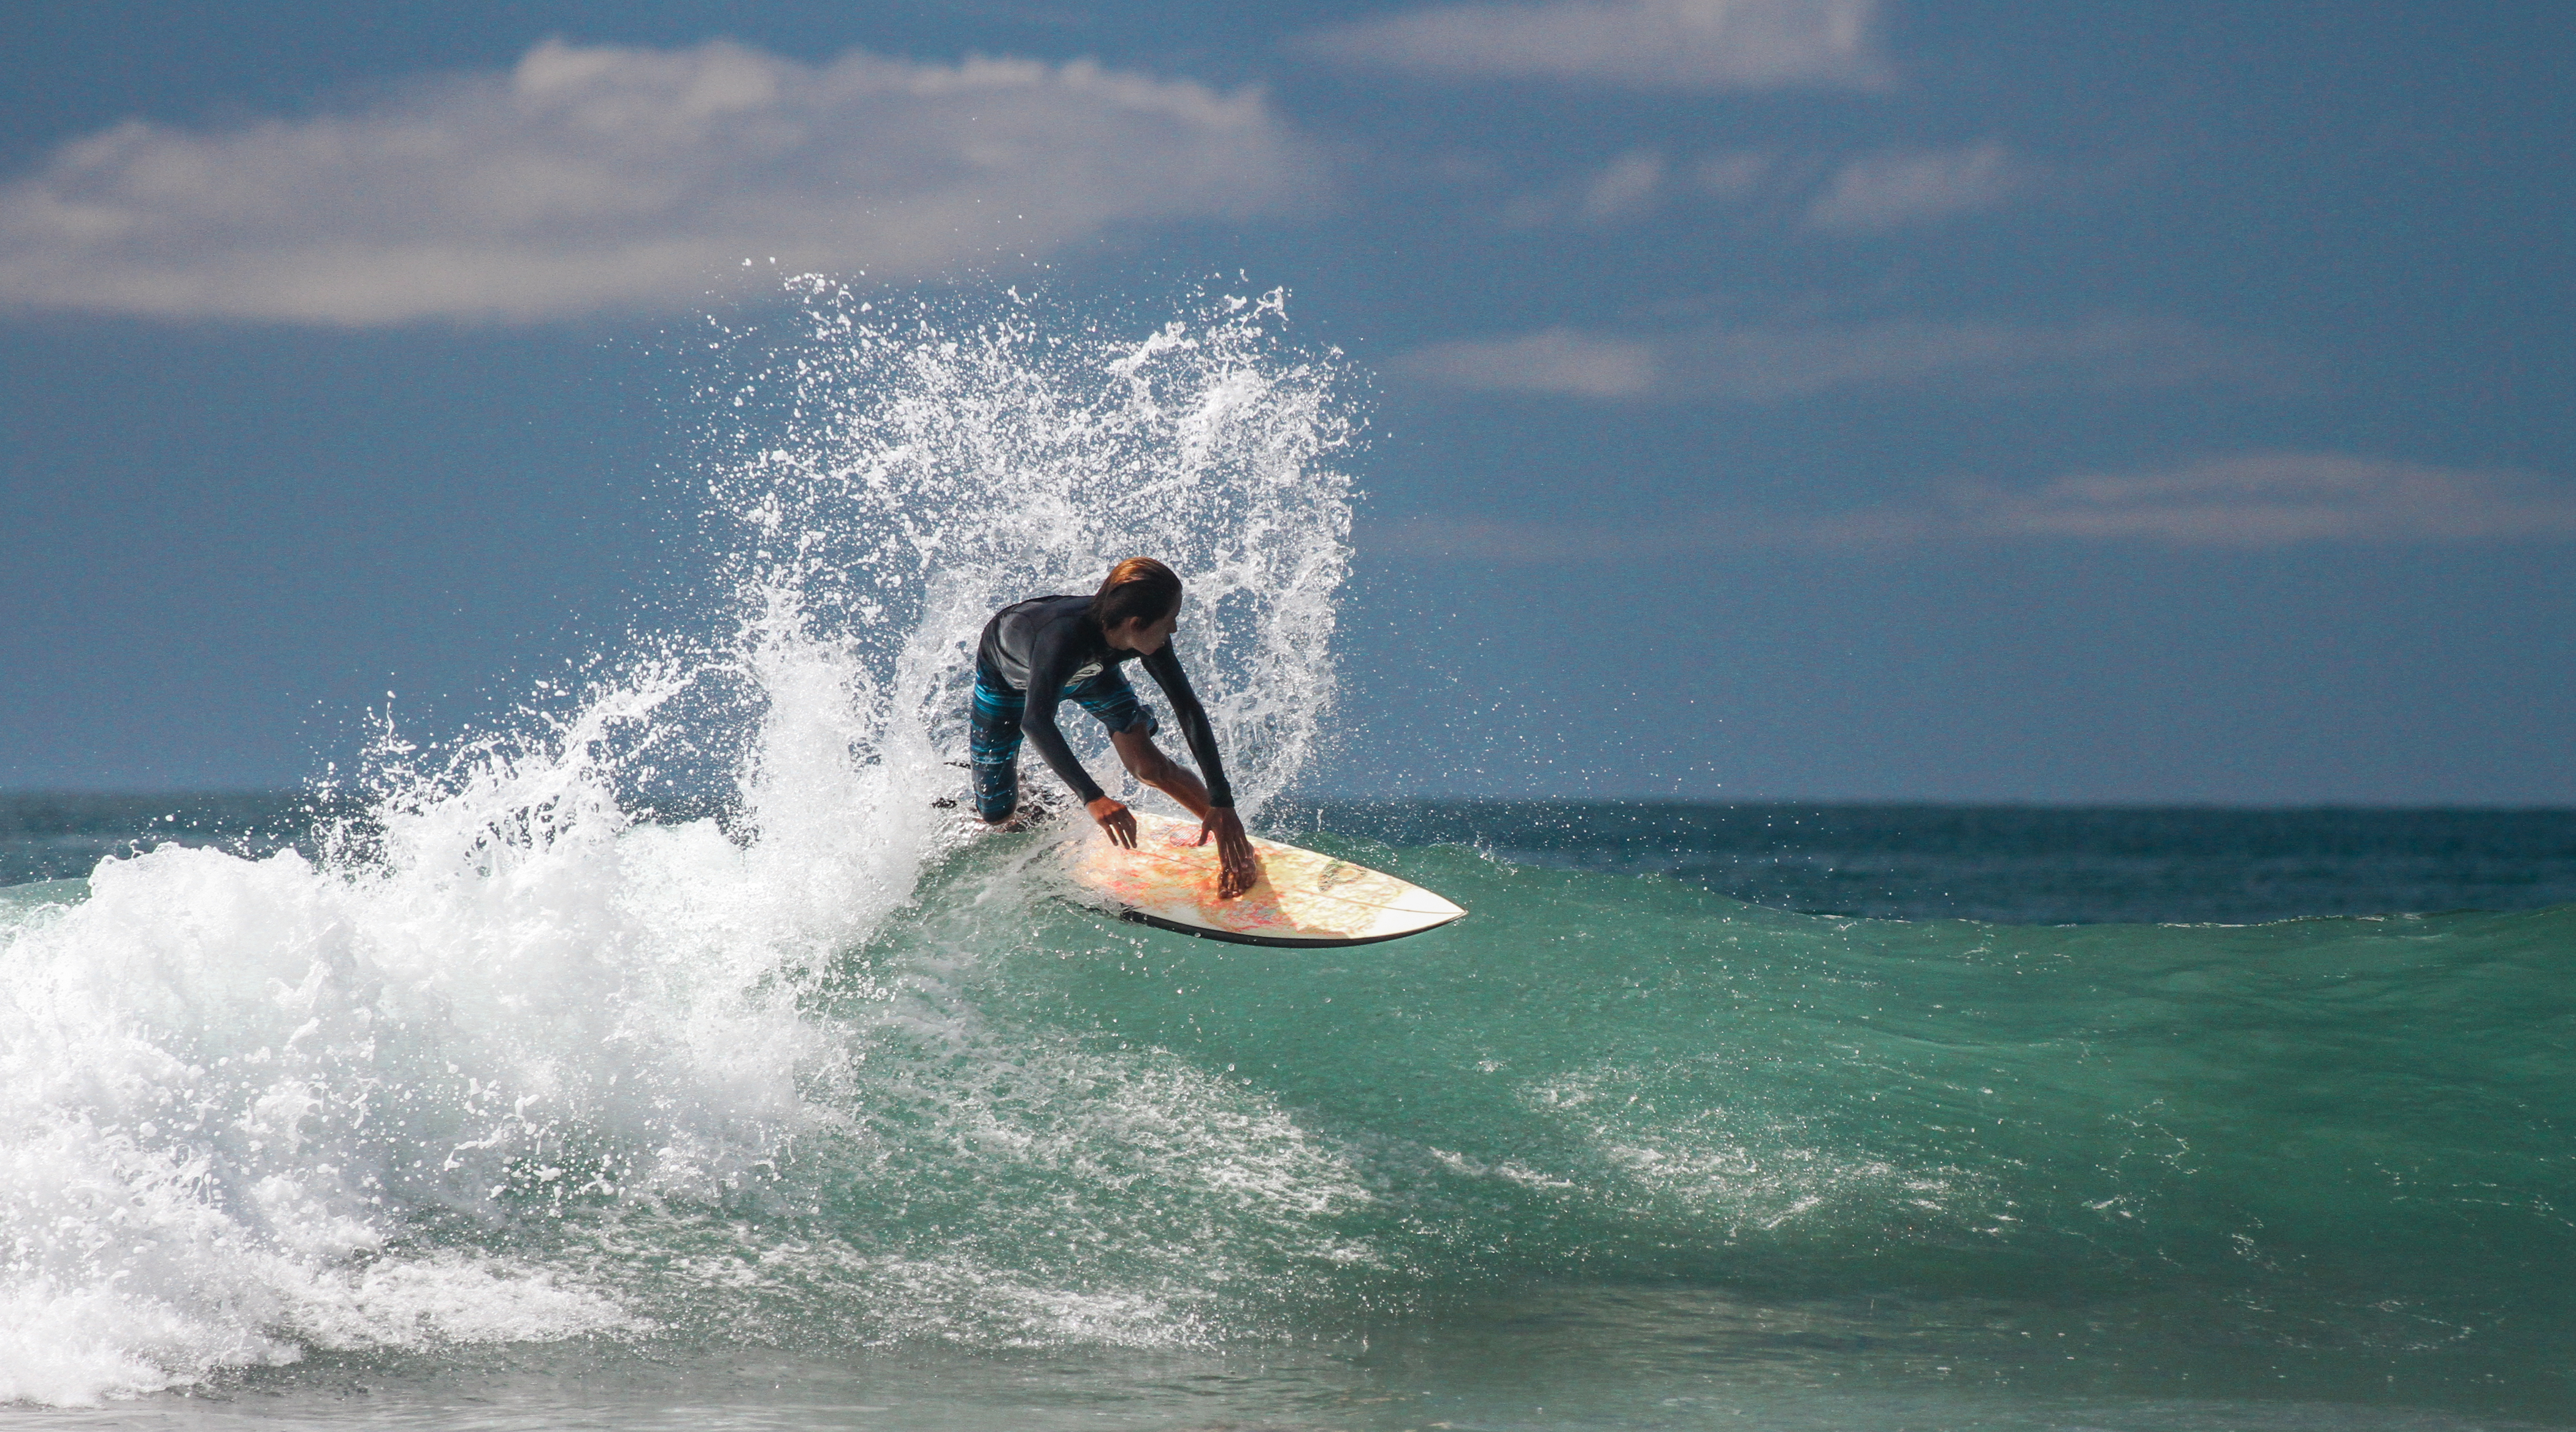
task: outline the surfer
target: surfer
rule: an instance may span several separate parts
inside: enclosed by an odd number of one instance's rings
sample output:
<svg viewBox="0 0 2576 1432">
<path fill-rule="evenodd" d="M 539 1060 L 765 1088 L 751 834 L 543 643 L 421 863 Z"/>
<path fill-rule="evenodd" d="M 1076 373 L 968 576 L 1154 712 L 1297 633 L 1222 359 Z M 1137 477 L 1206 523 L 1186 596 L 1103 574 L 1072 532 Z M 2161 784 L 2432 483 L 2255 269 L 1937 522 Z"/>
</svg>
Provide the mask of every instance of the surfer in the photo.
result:
<svg viewBox="0 0 2576 1432">
<path fill-rule="evenodd" d="M 1136 845 L 1136 821 L 1127 806 L 1104 792 L 1070 751 L 1055 719 L 1061 698 L 1070 697 L 1102 722 L 1122 763 L 1139 781 L 1170 796 L 1203 822 L 1198 844 L 1215 837 L 1220 856 L 1219 898 L 1232 899 L 1251 887 L 1258 875 L 1250 842 L 1237 816 L 1211 726 L 1170 645 L 1184 596 L 1180 580 L 1167 566 L 1151 558 L 1131 557 L 1116 564 L 1095 594 L 1035 597 L 1003 608 L 986 624 L 978 646 L 970 750 L 978 815 L 993 829 L 1018 829 L 1019 800 L 1017 757 L 1025 733 L 1112 841 L 1127 848 Z M 1204 781 L 1164 754 L 1151 740 L 1159 727 L 1119 668 L 1138 657 L 1164 691 Z"/>
</svg>

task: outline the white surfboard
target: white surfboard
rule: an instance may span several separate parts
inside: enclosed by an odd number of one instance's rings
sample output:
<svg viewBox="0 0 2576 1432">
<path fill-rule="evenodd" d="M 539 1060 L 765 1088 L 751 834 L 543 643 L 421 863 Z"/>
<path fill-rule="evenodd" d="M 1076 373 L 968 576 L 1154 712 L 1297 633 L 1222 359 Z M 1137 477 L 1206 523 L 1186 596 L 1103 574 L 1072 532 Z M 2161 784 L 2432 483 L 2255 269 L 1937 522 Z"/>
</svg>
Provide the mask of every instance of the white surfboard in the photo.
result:
<svg viewBox="0 0 2576 1432">
<path fill-rule="evenodd" d="M 1262 876 L 1249 891 L 1231 901 L 1217 899 L 1218 856 L 1214 840 L 1199 847 L 1200 822 L 1137 812 L 1138 844 L 1133 850 L 1119 847 L 1095 826 L 1067 848 L 1067 873 L 1082 895 L 1128 920 L 1204 938 L 1267 946 L 1328 947 L 1373 943 L 1419 933 L 1460 919 L 1467 912 L 1448 900 L 1394 876 L 1315 852 L 1254 837 L 1251 841 Z"/>
</svg>

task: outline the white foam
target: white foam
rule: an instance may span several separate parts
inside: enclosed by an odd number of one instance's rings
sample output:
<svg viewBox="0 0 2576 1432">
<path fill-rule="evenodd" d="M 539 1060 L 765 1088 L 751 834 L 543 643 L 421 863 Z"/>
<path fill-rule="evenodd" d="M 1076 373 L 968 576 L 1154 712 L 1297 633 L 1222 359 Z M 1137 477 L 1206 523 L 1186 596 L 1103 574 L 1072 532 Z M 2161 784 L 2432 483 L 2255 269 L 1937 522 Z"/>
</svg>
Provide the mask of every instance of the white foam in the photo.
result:
<svg viewBox="0 0 2576 1432">
<path fill-rule="evenodd" d="M 810 997 L 828 981 L 843 1006 L 871 989 L 840 962 L 912 898 L 924 865 L 960 838 L 930 799 L 959 789 L 968 644 L 993 606 L 1034 592 L 1087 590 L 1114 558 L 1143 552 L 1173 563 L 1193 595 L 1179 641 L 1249 806 L 1293 780 L 1331 695 L 1332 598 L 1347 568 L 1348 481 L 1324 463 L 1349 430 L 1326 363 L 1280 344 L 1278 299 L 1228 300 L 1127 342 L 1017 305 L 943 330 L 919 312 L 885 321 L 826 279 L 798 283 L 799 338 L 745 357 L 727 392 L 754 391 L 758 427 L 711 434 L 726 457 L 708 475 L 723 555 L 718 639 L 660 641 L 570 693 L 541 686 L 518 728 L 420 749 L 390 730 L 369 766 L 373 817 L 340 830 L 320 861 L 170 848 L 100 864 L 82 901 L 0 909 L 0 1399 L 72 1404 L 151 1391 L 324 1348 L 404 1348 L 638 1330 L 649 1320 L 617 1270 L 548 1256 L 550 1229 L 656 1209 L 717 1205 L 763 1186 L 803 1139 L 856 1139 L 849 1070 L 869 1043 Z M 1157 1296 L 1056 1287 L 1004 1269 L 933 1272 L 887 1257 L 878 1283 L 984 1287 L 1016 1324 L 1150 1342 Z M 738 819 L 638 826 L 620 811 L 620 793 L 691 762 L 723 772 Z M 1342 1178 L 1279 1122 L 1252 1114 L 1251 1141 L 1330 1186 Z M 1211 1180 L 1286 1176 L 1216 1155 Z"/>
</svg>

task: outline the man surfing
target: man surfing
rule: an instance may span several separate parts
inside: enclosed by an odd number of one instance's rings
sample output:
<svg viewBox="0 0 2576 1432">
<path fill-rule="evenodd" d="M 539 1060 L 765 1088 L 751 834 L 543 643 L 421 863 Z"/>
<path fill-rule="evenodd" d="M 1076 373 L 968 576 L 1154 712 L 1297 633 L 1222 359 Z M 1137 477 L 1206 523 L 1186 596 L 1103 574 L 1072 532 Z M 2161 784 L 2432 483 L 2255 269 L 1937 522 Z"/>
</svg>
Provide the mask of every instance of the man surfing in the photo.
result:
<svg viewBox="0 0 2576 1432">
<path fill-rule="evenodd" d="M 1211 726 L 1170 645 L 1184 596 L 1179 578 L 1158 560 L 1133 556 L 1116 564 L 1095 595 L 1035 597 L 1004 608 L 986 624 L 978 646 L 970 750 L 978 813 L 990 829 L 1015 829 L 1019 803 L 1017 759 L 1024 733 L 1115 844 L 1134 847 L 1137 824 L 1126 805 L 1107 795 L 1072 754 L 1055 719 L 1062 698 L 1071 697 L 1102 722 L 1124 767 L 1141 782 L 1170 796 L 1202 821 L 1199 845 L 1214 837 L 1219 847 L 1218 897 L 1233 900 L 1259 878 L 1251 845 L 1235 812 Z M 1159 751 L 1151 739 L 1159 728 L 1119 668 L 1136 657 L 1155 678 L 1169 701 L 1204 781 Z"/>
</svg>

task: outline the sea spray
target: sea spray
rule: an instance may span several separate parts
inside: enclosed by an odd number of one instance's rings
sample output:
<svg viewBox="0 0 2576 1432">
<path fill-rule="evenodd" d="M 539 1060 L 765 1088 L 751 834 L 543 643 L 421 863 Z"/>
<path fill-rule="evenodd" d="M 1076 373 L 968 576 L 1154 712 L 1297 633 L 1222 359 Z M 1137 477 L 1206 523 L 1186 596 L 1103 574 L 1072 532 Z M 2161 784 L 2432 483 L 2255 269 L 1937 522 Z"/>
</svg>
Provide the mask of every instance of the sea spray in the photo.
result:
<svg viewBox="0 0 2576 1432">
<path fill-rule="evenodd" d="M 1307 352 L 1284 339 L 1285 296 L 1205 295 L 1206 312 L 1152 324 L 1139 339 L 1108 319 L 1073 317 L 1016 297 L 997 311 L 960 315 L 958 305 L 870 298 L 822 276 L 800 280 L 798 323 L 723 331 L 712 346 L 721 362 L 699 397 L 718 423 L 707 436 L 720 552 L 739 589 L 794 602 L 783 623 L 827 630 L 848 646 L 881 709 L 872 753 L 926 796 L 952 787 L 935 758 L 958 751 L 975 634 L 997 606 L 1040 592 L 1088 592 L 1117 558 L 1156 555 L 1180 573 L 1190 594 L 1177 644 L 1235 762 L 1242 803 L 1254 811 L 1306 765 L 1335 688 L 1332 645 L 1337 597 L 1349 567 L 1350 480 L 1333 463 L 1357 430 L 1337 352 Z"/>
<path fill-rule="evenodd" d="M 1348 482 L 1329 462 L 1353 431 L 1332 357 L 1288 342 L 1281 296 L 1207 296 L 1182 315 L 1140 326 L 1012 301 L 901 307 L 817 277 L 798 281 L 779 318 L 719 336 L 706 472 L 713 638 L 647 634 L 494 731 L 419 747 L 389 726 L 359 783 L 365 812 L 326 826 L 318 856 L 164 849 L 99 865 L 83 898 L 0 915 L 1 1399 L 74 1403 L 182 1384 L 322 1348 L 404 1348 L 713 1325 L 756 1336 L 811 1314 L 865 1337 L 1171 1339 L 1204 1331 L 1178 1255 L 1094 1230 L 1091 1266 L 1068 1276 L 967 1235 L 894 1236 L 959 1170 L 890 1193 L 869 1184 L 960 1139 L 1117 1195 L 1087 1128 L 1170 1127 L 1158 1178 L 1208 1186 L 1254 1223 L 1279 1220 L 1244 1168 L 1319 1157 L 1276 1113 L 1249 1106 L 1229 1139 L 1192 1134 L 1222 1093 L 1165 1057 L 1103 1060 L 1074 1041 L 1049 1050 L 988 1029 L 953 980 L 1026 922 L 1027 852 L 969 872 L 989 920 L 902 959 L 869 944 L 918 894 L 925 862 L 956 870 L 962 827 L 937 802 L 960 788 L 966 653 L 984 615 L 1021 595 L 1087 589 L 1117 556 L 1160 555 L 1191 587 L 1179 648 L 1214 712 L 1247 807 L 1293 781 L 1332 695 L 1332 605 L 1347 564 Z M 639 802 L 687 767 L 716 772 L 719 820 L 640 821 Z M 1225 1234 L 1214 1225 L 1160 1240 L 1184 1251 Z M 853 1193 L 874 1212 L 833 1220 Z"/>
</svg>

